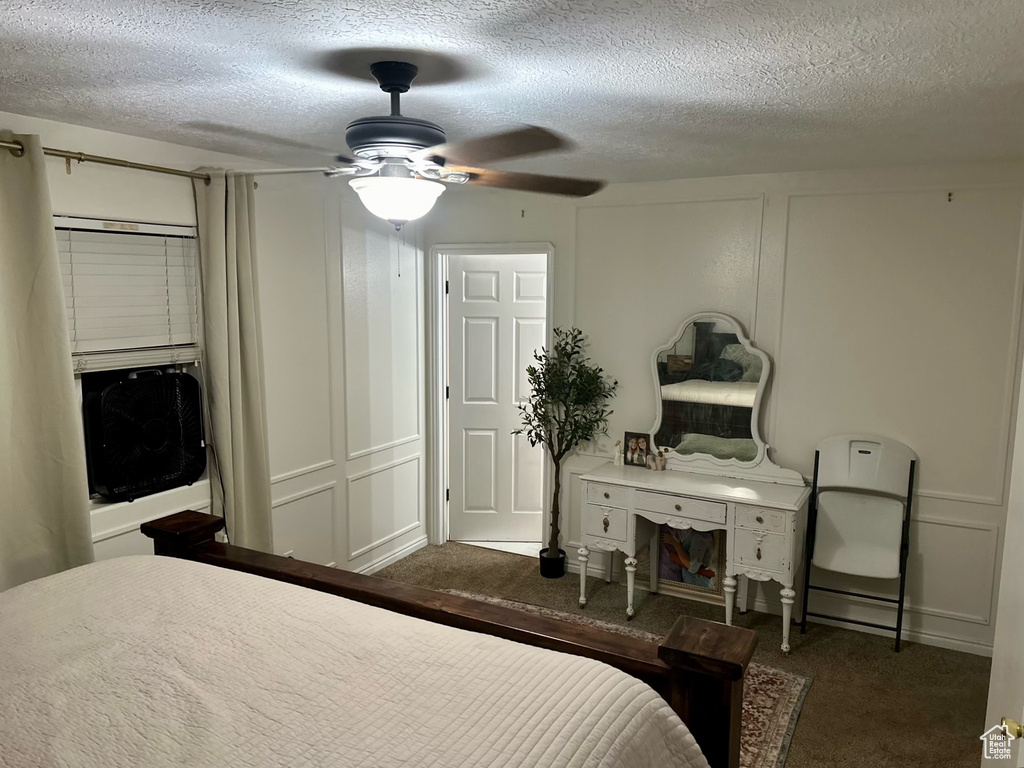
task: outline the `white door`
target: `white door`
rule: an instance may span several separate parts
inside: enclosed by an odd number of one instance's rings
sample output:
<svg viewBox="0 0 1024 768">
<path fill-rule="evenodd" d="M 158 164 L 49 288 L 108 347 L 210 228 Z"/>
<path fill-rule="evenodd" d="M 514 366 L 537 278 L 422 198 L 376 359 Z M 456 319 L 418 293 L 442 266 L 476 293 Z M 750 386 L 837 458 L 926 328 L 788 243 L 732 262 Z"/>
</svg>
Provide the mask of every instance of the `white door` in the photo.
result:
<svg viewBox="0 0 1024 768">
<path fill-rule="evenodd" d="M 1024 408 L 1020 409 L 1017 420 L 1011 478 L 998 598 L 992 666 L 985 729 L 998 725 L 1004 716 L 1024 723 Z M 982 760 L 982 765 L 1009 765 L 1024 766 L 1024 749 L 1016 739 L 1009 743 L 1016 754 L 1012 759 Z M 1024 379 L 1022 379 L 1022 396 L 1024 396 Z"/>
<path fill-rule="evenodd" d="M 534 351 L 546 345 L 547 332 L 548 254 L 450 254 L 449 259 L 449 539 L 465 541 L 539 541 L 542 535 L 544 450 L 531 447 L 525 437 L 511 434 L 521 424 L 517 404 L 529 395 L 525 368 L 533 362 Z"/>
</svg>

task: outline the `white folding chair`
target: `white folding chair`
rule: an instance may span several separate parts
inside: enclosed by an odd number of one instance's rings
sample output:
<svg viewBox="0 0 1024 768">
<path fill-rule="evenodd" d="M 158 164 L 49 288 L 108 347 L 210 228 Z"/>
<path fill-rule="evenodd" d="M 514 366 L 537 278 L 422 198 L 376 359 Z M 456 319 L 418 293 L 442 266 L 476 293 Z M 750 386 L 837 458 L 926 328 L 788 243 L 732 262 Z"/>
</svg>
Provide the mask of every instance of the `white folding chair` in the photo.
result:
<svg viewBox="0 0 1024 768">
<path fill-rule="evenodd" d="M 895 652 L 899 652 L 903 617 L 913 487 L 917 456 L 909 447 L 897 441 L 872 435 L 844 435 L 827 439 L 820 443 L 815 453 L 814 473 L 806 534 L 802 634 L 806 632 L 807 616 L 896 631 Z M 897 605 L 896 627 L 808 611 L 809 590 L 852 596 Z M 810 581 L 812 565 L 823 570 L 881 579 L 899 579 L 899 599 L 812 585 Z"/>
</svg>

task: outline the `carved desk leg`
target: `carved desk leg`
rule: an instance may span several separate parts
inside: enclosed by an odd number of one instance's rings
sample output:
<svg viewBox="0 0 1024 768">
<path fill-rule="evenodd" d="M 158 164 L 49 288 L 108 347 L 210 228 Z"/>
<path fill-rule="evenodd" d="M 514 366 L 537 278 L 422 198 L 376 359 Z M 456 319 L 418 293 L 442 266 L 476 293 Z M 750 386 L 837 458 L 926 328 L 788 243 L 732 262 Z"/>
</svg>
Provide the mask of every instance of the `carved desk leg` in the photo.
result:
<svg viewBox="0 0 1024 768">
<path fill-rule="evenodd" d="M 731 626 L 736 594 L 737 580 L 735 576 L 727 575 L 723 581 L 723 585 L 725 601 L 725 624 Z"/>
<path fill-rule="evenodd" d="M 587 566 L 590 552 L 586 546 L 581 546 L 578 550 L 578 557 L 580 564 L 580 590 L 579 605 L 584 608 L 587 602 L 586 593 L 586 588 Z"/>
<path fill-rule="evenodd" d="M 790 651 L 790 635 L 791 623 L 795 592 L 792 588 L 792 584 L 784 585 L 780 593 L 781 597 L 783 615 L 782 620 L 783 627 L 782 628 L 783 636 L 781 649 L 783 653 L 788 655 Z"/>
<path fill-rule="evenodd" d="M 627 579 L 627 620 L 632 619 L 635 614 L 634 607 L 634 593 L 635 575 L 637 567 L 637 560 L 635 556 L 627 556 L 625 560 L 625 567 Z"/>
</svg>

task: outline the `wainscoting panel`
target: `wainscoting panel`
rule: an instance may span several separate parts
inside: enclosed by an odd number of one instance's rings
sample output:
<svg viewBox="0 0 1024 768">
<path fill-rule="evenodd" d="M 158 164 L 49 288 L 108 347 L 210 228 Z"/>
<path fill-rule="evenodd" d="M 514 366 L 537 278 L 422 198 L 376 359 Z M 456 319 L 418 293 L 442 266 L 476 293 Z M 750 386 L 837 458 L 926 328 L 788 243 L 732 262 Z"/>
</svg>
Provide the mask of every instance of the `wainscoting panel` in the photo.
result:
<svg viewBox="0 0 1024 768">
<path fill-rule="evenodd" d="M 421 458 L 418 454 L 365 471 L 347 479 L 348 534 L 349 560 L 354 560 L 408 533 L 419 530 L 424 533 Z"/>
<path fill-rule="evenodd" d="M 275 479 L 291 477 L 311 466 L 323 466 L 335 460 L 333 418 L 335 381 L 329 318 L 332 264 L 338 257 L 338 243 L 328 236 L 328 210 L 325 205 L 326 183 L 296 176 L 268 176 L 260 179 L 256 200 L 261 313 L 271 473 Z"/>
<path fill-rule="evenodd" d="M 815 444 L 824 436 L 850 432 L 883 433 L 907 443 L 919 453 L 918 488 L 921 495 L 1002 505 L 1016 367 L 1016 354 L 1020 309 L 1021 266 L 1017 246 L 1020 234 L 1021 189 L 999 187 L 955 190 L 951 198 L 946 188 L 791 196 L 785 248 L 785 290 L 783 324 L 773 394 L 777 402 L 777 427 L 772 438 L 779 462 L 810 475 Z"/>
<path fill-rule="evenodd" d="M 333 536 L 336 482 L 331 482 L 273 501 L 273 524 L 274 550 L 277 554 L 326 565 L 335 563 Z"/>
<path fill-rule="evenodd" d="M 342 207 L 342 246 L 343 250 L 346 450 L 349 461 L 411 442 L 421 437 L 422 391 L 422 251 L 405 236 L 397 235 L 392 226 L 368 214 L 358 202 L 346 200 Z"/>
<path fill-rule="evenodd" d="M 590 341 L 586 354 L 619 382 L 607 435 L 599 440 L 597 450 L 608 455 L 625 431 L 648 431 L 655 422 L 655 396 L 650 357 L 656 348 L 670 339 L 686 317 L 701 310 L 715 310 L 732 315 L 748 329 L 756 313 L 756 287 L 759 265 L 763 198 L 760 192 L 748 197 L 641 205 L 620 205 L 580 207 L 577 218 L 575 325 L 586 332 Z"/>
</svg>

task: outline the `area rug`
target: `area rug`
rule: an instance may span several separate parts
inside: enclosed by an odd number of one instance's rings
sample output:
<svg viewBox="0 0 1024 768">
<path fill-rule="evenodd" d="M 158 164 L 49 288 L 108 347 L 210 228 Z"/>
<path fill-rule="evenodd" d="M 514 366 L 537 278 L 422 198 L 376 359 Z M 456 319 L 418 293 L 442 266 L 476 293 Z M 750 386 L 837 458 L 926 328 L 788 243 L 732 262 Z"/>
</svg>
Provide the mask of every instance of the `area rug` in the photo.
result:
<svg viewBox="0 0 1024 768">
<path fill-rule="evenodd" d="M 810 679 L 772 667 L 751 663 L 745 679 L 743 703 L 740 765 L 744 768 L 783 768 L 803 702 L 811 683 Z M 660 642 L 662 637 L 648 632 L 540 606 L 453 589 L 445 589 L 446 593 L 526 612 L 602 629 L 649 642 Z"/>
</svg>

